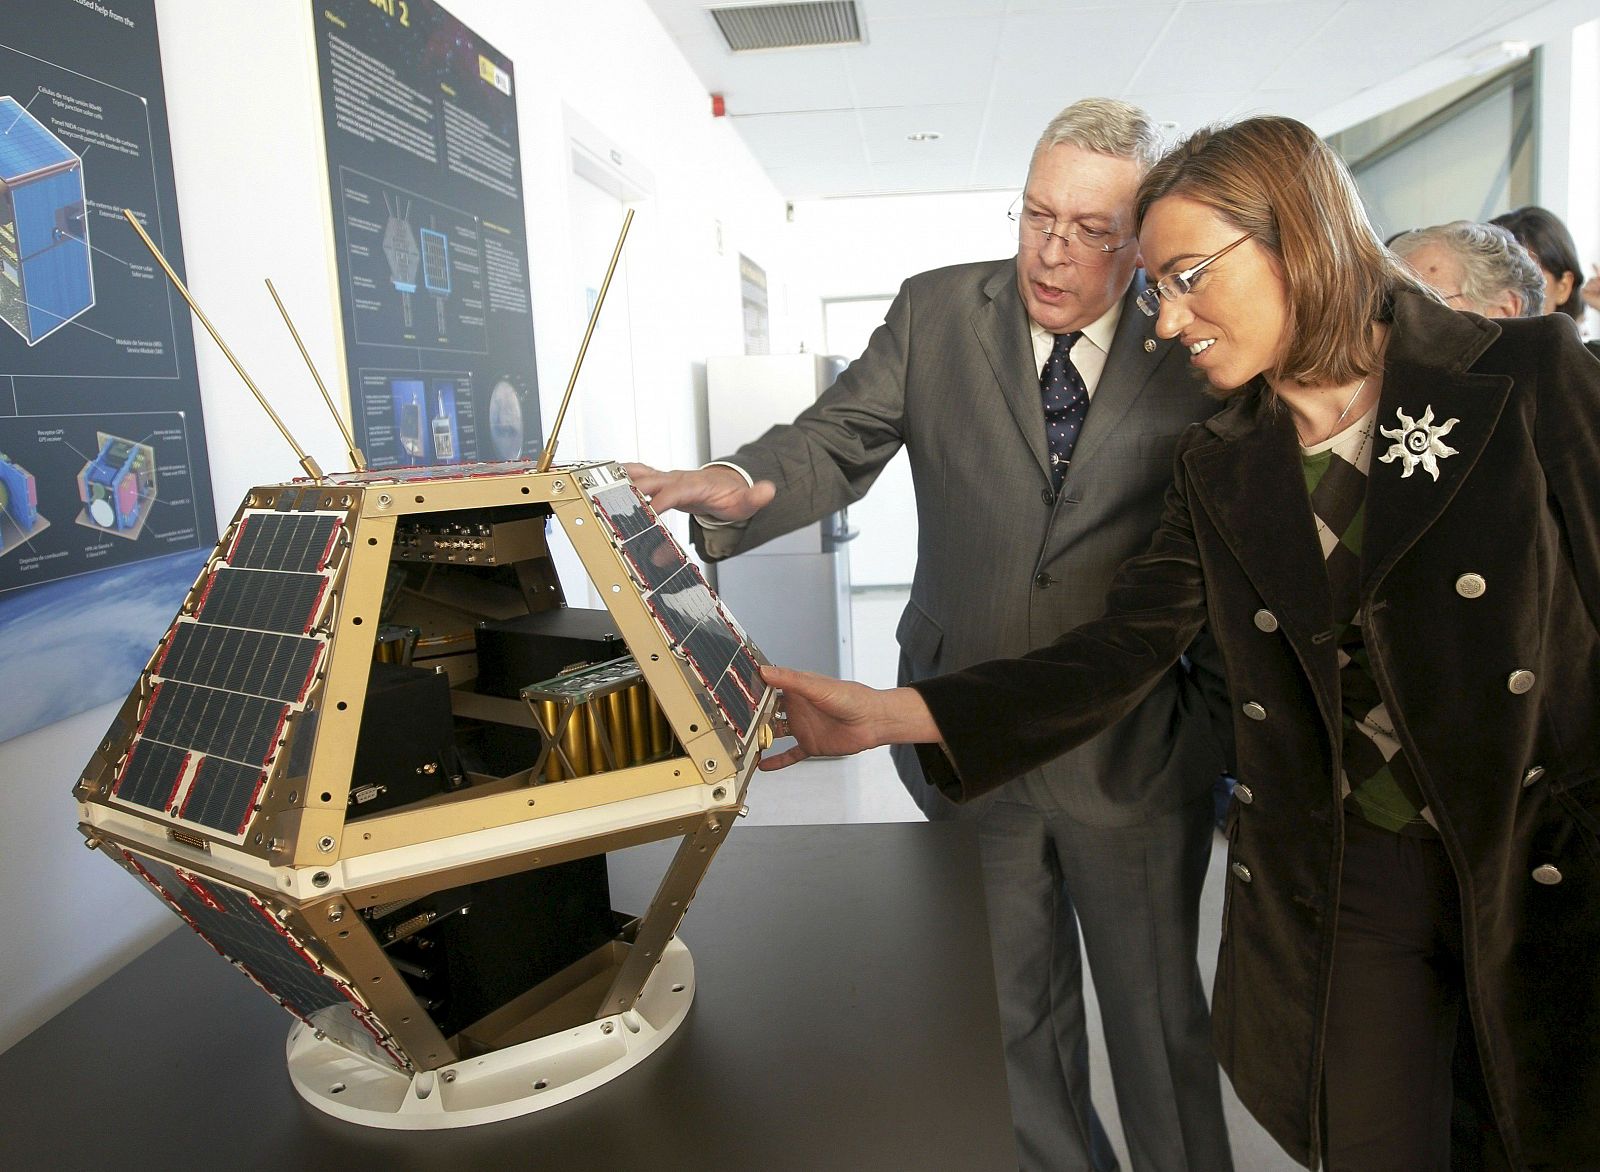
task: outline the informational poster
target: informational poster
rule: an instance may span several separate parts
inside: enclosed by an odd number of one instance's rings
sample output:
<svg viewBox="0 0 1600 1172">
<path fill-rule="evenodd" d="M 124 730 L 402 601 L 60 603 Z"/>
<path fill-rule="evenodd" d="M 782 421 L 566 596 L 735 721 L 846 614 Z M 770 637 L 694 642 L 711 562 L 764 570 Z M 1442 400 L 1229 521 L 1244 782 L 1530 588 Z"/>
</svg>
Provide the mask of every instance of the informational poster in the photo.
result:
<svg viewBox="0 0 1600 1172">
<path fill-rule="evenodd" d="M 517 458 L 537 451 L 541 442 L 514 80 L 511 62 L 432 0 L 313 0 L 313 9 L 346 361 L 356 439 L 372 468 L 445 465 Z"/>
<path fill-rule="evenodd" d="M 122 214 L 129 208 L 181 275 L 183 264 L 153 0 L 7 0 L 0 26 L 0 666 L 0 741 L 126 694 L 217 537 L 189 311 Z"/>
</svg>

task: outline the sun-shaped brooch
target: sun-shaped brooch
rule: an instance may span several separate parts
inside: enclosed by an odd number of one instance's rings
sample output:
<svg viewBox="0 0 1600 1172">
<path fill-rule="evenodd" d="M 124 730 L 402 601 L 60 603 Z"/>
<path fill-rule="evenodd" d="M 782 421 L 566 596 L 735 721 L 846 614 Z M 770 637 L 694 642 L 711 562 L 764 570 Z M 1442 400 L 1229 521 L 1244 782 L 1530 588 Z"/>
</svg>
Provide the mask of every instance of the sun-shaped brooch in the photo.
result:
<svg viewBox="0 0 1600 1172">
<path fill-rule="evenodd" d="M 1410 477 L 1419 463 L 1437 481 L 1439 477 L 1438 460 L 1456 454 L 1457 450 L 1443 443 L 1442 439 L 1460 420 L 1454 417 L 1436 427 L 1433 423 L 1433 412 L 1430 404 L 1419 421 L 1410 418 L 1402 408 L 1396 410 L 1400 426 L 1394 428 L 1380 427 L 1380 435 L 1395 441 L 1380 458 L 1385 464 L 1400 458 L 1403 465 L 1402 478 Z"/>
</svg>

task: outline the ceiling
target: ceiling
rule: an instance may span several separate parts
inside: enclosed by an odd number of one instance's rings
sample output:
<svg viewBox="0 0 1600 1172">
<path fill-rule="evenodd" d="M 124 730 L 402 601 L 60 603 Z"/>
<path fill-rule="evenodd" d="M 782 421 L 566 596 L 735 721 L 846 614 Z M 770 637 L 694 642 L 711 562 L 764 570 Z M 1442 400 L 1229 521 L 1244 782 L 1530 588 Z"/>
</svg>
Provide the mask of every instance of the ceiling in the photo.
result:
<svg viewBox="0 0 1600 1172">
<path fill-rule="evenodd" d="M 1079 96 L 1116 96 L 1140 105 L 1176 130 L 1257 113 L 1288 113 L 1329 134 L 1497 61 L 1493 47 L 1507 38 L 1537 41 L 1580 22 L 1591 0 L 1109 0 L 857 0 L 865 44 L 731 53 L 709 13 L 710 0 L 646 0 L 709 91 L 724 97 L 726 116 L 787 198 L 1020 187 L 1033 144 L 1049 117 Z M 911 142 L 907 135 L 936 131 L 936 140 Z"/>
</svg>

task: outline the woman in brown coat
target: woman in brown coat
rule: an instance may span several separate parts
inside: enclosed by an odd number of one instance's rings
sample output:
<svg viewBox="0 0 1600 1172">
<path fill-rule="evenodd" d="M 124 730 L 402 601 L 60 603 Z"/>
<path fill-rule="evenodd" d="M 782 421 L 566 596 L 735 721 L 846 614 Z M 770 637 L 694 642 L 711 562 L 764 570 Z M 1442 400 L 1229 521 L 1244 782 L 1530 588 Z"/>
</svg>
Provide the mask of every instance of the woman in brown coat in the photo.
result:
<svg viewBox="0 0 1600 1172">
<path fill-rule="evenodd" d="M 1376 240 L 1343 166 L 1305 126 L 1264 117 L 1196 135 L 1153 168 L 1140 193 L 1140 247 L 1154 287 L 1144 308 L 1230 405 L 1181 440 L 1164 518 L 1148 550 L 1119 571 L 1102 618 L 1031 654 L 885 692 L 774 669 L 798 745 L 766 766 L 894 742 L 918 742 L 926 770 L 953 798 L 971 797 L 1091 736 L 1130 708 L 1208 622 L 1225 655 L 1241 780 L 1228 821 L 1229 873 L 1213 1009 L 1217 1052 L 1245 1105 L 1293 1157 L 1313 1168 L 1408 1172 L 1451 1167 L 1452 1056 L 1465 1013 L 1489 1112 L 1489 1167 L 1600 1169 L 1600 395 L 1600 372 L 1565 316 L 1495 322 L 1450 310 L 1414 283 Z"/>
</svg>

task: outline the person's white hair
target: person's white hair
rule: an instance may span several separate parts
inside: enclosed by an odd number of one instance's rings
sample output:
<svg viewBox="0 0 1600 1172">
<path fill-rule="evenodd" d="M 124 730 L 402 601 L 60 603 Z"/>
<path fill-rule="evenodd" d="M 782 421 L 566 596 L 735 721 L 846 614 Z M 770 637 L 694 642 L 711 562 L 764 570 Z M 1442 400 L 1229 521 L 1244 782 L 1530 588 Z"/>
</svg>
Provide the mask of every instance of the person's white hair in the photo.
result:
<svg viewBox="0 0 1600 1172">
<path fill-rule="evenodd" d="M 1071 145 L 1090 152 L 1134 161 L 1142 172 L 1147 171 L 1164 152 L 1165 144 L 1158 126 L 1145 111 L 1127 102 L 1108 98 L 1086 98 L 1071 104 L 1054 117 L 1046 127 L 1035 148 L 1033 158 L 1058 145 Z"/>
<path fill-rule="evenodd" d="M 1507 292 L 1516 292 L 1522 303 L 1521 316 L 1533 316 L 1541 313 L 1545 294 L 1544 277 L 1538 263 L 1510 232 L 1497 225 L 1461 220 L 1403 233 L 1392 241 L 1390 249 L 1403 259 L 1425 245 L 1432 244 L 1448 249 L 1460 262 L 1464 273 L 1460 292 L 1468 308 L 1480 313 Z"/>
</svg>

